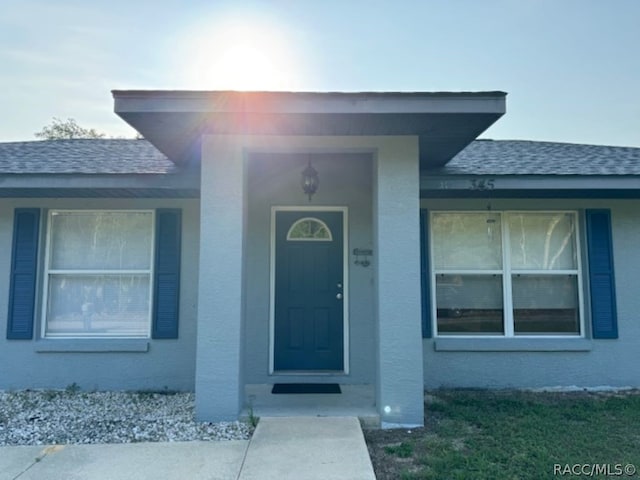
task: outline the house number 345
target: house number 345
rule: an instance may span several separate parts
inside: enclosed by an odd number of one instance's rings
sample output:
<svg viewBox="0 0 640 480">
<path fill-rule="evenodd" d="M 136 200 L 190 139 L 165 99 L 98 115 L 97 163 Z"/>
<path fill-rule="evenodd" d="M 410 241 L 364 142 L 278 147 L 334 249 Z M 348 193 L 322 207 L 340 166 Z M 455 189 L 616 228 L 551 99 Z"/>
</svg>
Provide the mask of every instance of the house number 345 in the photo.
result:
<svg viewBox="0 0 640 480">
<path fill-rule="evenodd" d="M 474 190 L 492 190 L 495 188 L 494 179 L 487 179 L 489 180 L 481 179 L 474 179 L 469 181 L 469 189 Z"/>
</svg>

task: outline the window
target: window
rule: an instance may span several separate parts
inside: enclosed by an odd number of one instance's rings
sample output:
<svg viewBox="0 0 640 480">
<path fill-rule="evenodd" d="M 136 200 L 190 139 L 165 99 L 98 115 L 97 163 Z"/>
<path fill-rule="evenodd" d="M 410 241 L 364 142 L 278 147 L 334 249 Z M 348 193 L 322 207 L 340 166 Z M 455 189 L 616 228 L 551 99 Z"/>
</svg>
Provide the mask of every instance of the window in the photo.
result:
<svg viewBox="0 0 640 480">
<path fill-rule="evenodd" d="M 152 211 L 75 211 L 58 210 L 50 211 L 45 270 L 45 293 L 43 331 L 44 337 L 148 337 L 150 330 L 154 215 Z"/>
<path fill-rule="evenodd" d="M 438 335 L 530 336 L 535 335 L 581 335 L 581 281 L 576 212 L 491 212 L 433 212 L 431 216 L 432 256 L 432 283 L 435 287 L 435 306 Z"/>
<path fill-rule="evenodd" d="M 318 219 L 309 217 L 305 217 L 296 221 L 290 228 L 287 234 L 287 240 L 304 241 L 332 241 L 332 235 L 328 226 L 322 221 Z"/>
</svg>

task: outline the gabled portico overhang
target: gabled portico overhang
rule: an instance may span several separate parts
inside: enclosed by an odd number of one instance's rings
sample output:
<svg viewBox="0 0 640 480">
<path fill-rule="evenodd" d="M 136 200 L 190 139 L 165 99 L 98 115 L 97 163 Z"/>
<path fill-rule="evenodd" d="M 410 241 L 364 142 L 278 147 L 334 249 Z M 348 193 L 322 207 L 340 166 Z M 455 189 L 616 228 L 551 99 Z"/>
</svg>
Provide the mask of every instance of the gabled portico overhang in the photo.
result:
<svg viewBox="0 0 640 480">
<path fill-rule="evenodd" d="M 375 390 L 375 404 L 383 427 L 423 425 L 423 386 L 421 320 L 419 214 L 420 172 L 443 165 L 505 113 L 504 92 L 462 93 L 328 93 L 115 91 L 115 111 L 178 166 L 195 165 L 200 172 L 200 236 L 196 362 L 196 417 L 205 421 L 234 420 L 244 406 L 246 378 L 258 378 L 269 384 L 291 378 L 306 384 L 315 377 L 350 385 L 361 382 Z M 313 311 L 316 297 L 310 293 L 288 310 L 281 305 L 286 282 L 268 281 L 281 276 L 260 265 L 274 265 L 290 251 L 277 246 L 276 237 L 285 245 L 284 236 L 269 236 L 269 227 L 278 230 L 277 216 L 262 207 L 271 206 L 303 213 L 308 202 L 298 184 L 304 162 L 292 168 L 279 168 L 278 162 L 314 155 L 323 180 L 312 201 L 319 219 L 331 208 L 340 210 L 343 220 L 327 218 L 343 242 L 326 258 L 338 273 L 322 284 L 341 289 L 325 303 L 330 306 L 340 299 L 342 315 L 317 323 L 314 316 L 296 317 L 294 311 Z M 318 368 L 305 341 L 317 333 L 339 361 Z M 355 275 L 350 247 L 371 247 L 372 264 L 366 274 Z M 290 351 L 304 346 L 305 353 L 279 361 L 280 368 L 270 368 L 276 349 L 276 336 Z M 358 315 L 356 304 L 371 306 L 370 315 Z M 270 173 L 256 183 L 256 167 Z M 295 333 L 300 325 L 312 325 L 301 334 Z M 367 347 L 351 348 L 356 341 Z"/>
<path fill-rule="evenodd" d="M 114 90 L 115 112 L 175 163 L 182 164 L 200 160 L 200 139 L 203 134 L 239 134 L 293 136 L 324 136 L 413 135 L 419 138 L 421 170 L 438 167 L 447 162 L 504 114 L 506 93 L 498 91 L 484 92 L 371 92 L 345 93 L 201 91 Z"/>
</svg>

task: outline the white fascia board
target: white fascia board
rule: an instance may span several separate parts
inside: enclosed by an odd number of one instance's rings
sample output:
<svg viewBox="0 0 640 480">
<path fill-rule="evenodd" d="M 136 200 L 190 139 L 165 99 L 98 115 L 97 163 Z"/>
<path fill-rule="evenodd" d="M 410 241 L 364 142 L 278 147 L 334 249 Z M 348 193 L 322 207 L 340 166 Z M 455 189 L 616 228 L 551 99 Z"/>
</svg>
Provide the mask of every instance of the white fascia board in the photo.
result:
<svg viewBox="0 0 640 480">
<path fill-rule="evenodd" d="M 308 114 L 463 114 L 504 114 L 506 110 L 506 101 L 504 92 L 452 93 L 296 93 L 274 92 L 207 92 L 177 91 L 114 91 L 115 113 L 217 113 Z"/>
<path fill-rule="evenodd" d="M 48 189 L 62 188 L 66 189 L 81 188 L 94 188 L 98 189 L 111 188 L 119 188 L 123 189 L 132 188 L 142 189 L 147 188 L 184 189 L 200 189 L 200 179 L 198 174 L 184 175 L 158 174 L 62 174 L 31 174 L 27 175 L 13 174 L 11 175 L 0 175 L 0 189 L 28 188 L 35 189 L 41 188 Z"/>
<path fill-rule="evenodd" d="M 420 186 L 421 190 L 451 191 L 470 190 L 482 191 L 501 190 L 586 190 L 625 190 L 640 189 L 640 176 L 622 175 L 613 176 L 595 175 L 541 175 L 537 176 L 529 175 L 518 176 L 514 175 L 503 176 L 497 175 L 434 176 L 426 174 L 421 177 Z"/>
</svg>

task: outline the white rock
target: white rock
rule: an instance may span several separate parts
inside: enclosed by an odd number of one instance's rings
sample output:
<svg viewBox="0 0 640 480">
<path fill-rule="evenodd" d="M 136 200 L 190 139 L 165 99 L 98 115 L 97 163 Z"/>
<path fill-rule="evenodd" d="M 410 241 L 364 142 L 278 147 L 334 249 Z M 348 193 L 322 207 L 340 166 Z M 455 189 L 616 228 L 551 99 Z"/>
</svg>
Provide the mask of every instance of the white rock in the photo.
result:
<svg viewBox="0 0 640 480">
<path fill-rule="evenodd" d="M 0 445 L 27 445 L 89 443 L 126 443 L 138 441 L 176 441 L 248 439 L 251 433 L 250 426 L 240 422 L 210 424 L 199 424 L 194 421 L 194 395 L 190 393 L 168 394 L 112 392 L 99 392 L 93 393 L 58 391 L 28 391 L 0 392 Z"/>
</svg>

